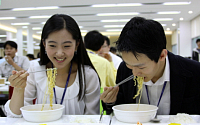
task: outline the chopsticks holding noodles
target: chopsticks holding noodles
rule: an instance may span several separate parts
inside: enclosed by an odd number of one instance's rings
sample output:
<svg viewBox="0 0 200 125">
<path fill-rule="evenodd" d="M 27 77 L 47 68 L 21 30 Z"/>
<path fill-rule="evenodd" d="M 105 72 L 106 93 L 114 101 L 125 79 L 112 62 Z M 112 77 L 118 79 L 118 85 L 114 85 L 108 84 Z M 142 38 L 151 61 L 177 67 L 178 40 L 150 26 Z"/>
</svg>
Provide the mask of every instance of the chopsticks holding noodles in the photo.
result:
<svg viewBox="0 0 200 125">
<path fill-rule="evenodd" d="M 30 72 L 27 73 L 33 73 L 45 71 L 53 70 L 57 70 L 57 68 L 52 68 L 48 69 L 36 71 Z"/>
<path fill-rule="evenodd" d="M 114 86 L 115 87 L 116 87 L 130 80 L 134 78 L 134 75 L 131 75 L 125 79 Z"/>
</svg>

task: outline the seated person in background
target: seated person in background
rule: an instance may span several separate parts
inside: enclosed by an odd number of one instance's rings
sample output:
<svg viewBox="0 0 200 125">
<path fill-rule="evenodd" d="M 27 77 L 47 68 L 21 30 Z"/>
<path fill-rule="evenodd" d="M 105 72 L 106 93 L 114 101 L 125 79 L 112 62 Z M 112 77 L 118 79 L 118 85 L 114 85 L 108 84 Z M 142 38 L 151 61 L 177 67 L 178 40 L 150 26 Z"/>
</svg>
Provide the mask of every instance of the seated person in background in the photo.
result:
<svg viewBox="0 0 200 125">
<path fill-rule="evenodd" d="M 17 48 L 17 44 L 13 41 L 6 41 L 4 44 L 5 60 L 4 62 L 0 64 L 0 75 L 1 73 L 2 77 L 4 77 L 8 78 L 11 74 L 12 76 L 12 71 L 15 70 L 19 71 L 24 70 L 28 70 L 30 63 L 29 65 L 29 61 L 27 57 L 25 56 L 16 56 Z"/>
<path fill-rule="evenodd" d="M 122 59 L 116 55 L 110 52 L 110 41 L 108 37 L 106 36 L 104 36 L 104 43 L 101 48 L 98 52 L 98 56 L 99 55 L 105 58 L 105 55 L 108 54 L 112 57 L 112 62 L 113 62 L 116 69 L 118 69 L 119 66 L 122 61 Z"/>
<path fill-rule="evenodd" d="M 200 39 L 198 39 L 196 40 L 197 48 L 194 48 L 192 54 L 192 59 L 197 61 L 200 62 Z"/>
<path fill-rule="evenodd" d="M 41 37 L 40 48 L 40 55 L 41 53 L 40 61 L 33 61 L 29 64 L 31 65 L 28 72 L 19 71 L 21 72 L 13 71 L 13 75 L 9 77 L 10 84 L 14 87 L 13 94 L 11 98 L 5 105 L 5 109 L 8 117 L 22 117 L 21 113 L 20 108 L 25 105 L 29 105 L 33 104 L 33 101 L 36 97 L 36 104 L 43 104 L 43 100 L 45 95 L 47 78 L 46 69 L 49 68 L 57 68 L 57 72 L 55 80 L 54 96 L 52 100 L 54 104 L 60 104 L 65 106 L 63 113 L 65 115 L 95 115 L 99 114 L 100 92 L 100 83 L 99 78 L 89 58 L 85 48 L 83 42 L 81 34 L 79 27 L 76 22 L 73 18 L 67 15 L 61 14 L 56 14 L 49 18 L 43 28 Z M 48 97 L 45 103 L 50 104 L 50 100 Z M 27 73 L 35 71 L 40 71 L 42 72 L 31 73 Z"/>
<path fill-rule="evenodd" d="M 27 54 L 26 56 L 28 57 L 29 61 L 34 60 L 35 59 L 33 54 Z"/>
<path fill-rule="evenodd" d="M 108 55 L 108 60 L 102 57 L 97 55 L 98 52 L 101 48 L 104 42 L 104 38 L 102 34 L 97 31 L 89 31 L 84 38 L 84 42 L 87 49 L 87 51 L 91 61 L 95 68 L 100 78 L 101 82 L 101 88 L 113 86 L 115 85 L 116 73 L 117 72 L 114 66 L 112 61 L 112 57 Z"/>
<path fill-rule="evenodd" d="M 161 24 L 156 21 L 147 19 L 140 17 L 134 17 L 126 24 L 121 33 L 117 42 L 117 48 L 122 54 L 123 61 L 118 69 L 116 83 L 118 83 L 126 78 L 132 74 L 135 76 L 144 78 L 141 100 L 141 104 L 146 104 L 155 105 L 159 107 L 158 111 L 158 115 L 175 115 L 178 113 L 196 114 L 200 115 L 200 66 L 198 62 L 173 54 L 166 49 L 166 38 L 165 33 Z M 135 99 L 133 99 L 137 92 L 137 88 L 134 80 L 131 80 L 119 86 L 114 88 L 110 87 L 105 87 L 104 90 L 100 98 L 105 102 L 104 108 L 109 111 L 113 105 L 133 103 L 138 103 L 140 95 Z"/>
<path fill-rule="evenodd" d="M 117 49 L 114 47 L 110 47 L 110 52 L 116 55 L 117 55 Z"/>
</svg>

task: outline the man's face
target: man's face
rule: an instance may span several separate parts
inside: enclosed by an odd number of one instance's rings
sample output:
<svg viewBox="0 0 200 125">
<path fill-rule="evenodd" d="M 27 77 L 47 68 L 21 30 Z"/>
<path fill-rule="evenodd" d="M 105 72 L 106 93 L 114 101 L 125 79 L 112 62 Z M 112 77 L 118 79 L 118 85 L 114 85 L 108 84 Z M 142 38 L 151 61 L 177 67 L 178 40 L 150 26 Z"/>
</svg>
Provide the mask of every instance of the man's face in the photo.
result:
<svg viewBox="0 0 200 125">
<path fill-rule="evenodd" d="M 13 47 L 11 47 L 11 46 L 7 44 L 5 48 L 5 55 L 7 56 L 11 56 L 9 57 L 14 58 L 15 56 L 16 51 L 17 53 L 17 49 Z"/>
<path fill-rule="evenodd" d="M 122 52 L 122 57 L 125 62 L 127 67 L 132 70 L 133 75 L 135 76 L 144 77 L 144 81 L 147 82 L 151 80 L 153 81 L 155 78 L 156 80 L 162 76 L 163 72 L 161 71 L 160 67 L 162 67 L 160 62 L 159 60 L 157 64 L 156 62 L 150 59 L 144 54 L 139 54 L 137 58 L 136 60 L 136 58 L 132 52 Z"/>
<path fill-rule="evenodd" d="M 198 41 L 197 44 L 198 48 L 200 48 L 200 41 Z"/>
<path fill-rule="evenodd" d="M 101 48 L 99 52 L 97 53 L 100 55 L 104 55 L 104 53 L 108 53 L 110 51 L 110 47 L 111 46 L 107 45 L 107 43 L 105 39 L 104 43 Z"/>
</svg>

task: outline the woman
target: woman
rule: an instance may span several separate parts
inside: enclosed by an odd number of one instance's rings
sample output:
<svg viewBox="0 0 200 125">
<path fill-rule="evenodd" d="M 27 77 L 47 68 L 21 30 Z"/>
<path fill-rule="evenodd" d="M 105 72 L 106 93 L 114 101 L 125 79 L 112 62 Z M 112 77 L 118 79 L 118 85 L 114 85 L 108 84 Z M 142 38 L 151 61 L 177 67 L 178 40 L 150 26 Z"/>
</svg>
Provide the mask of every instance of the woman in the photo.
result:
<svg viewBox="0 0 200 125">
<path fill-rule="evenodd" d="M 53 103 L 65 105 L 65 109 L 64 114 L 76 115 L 89 114 L 99 114 L 99 108 L 100 86 L 99 78 L 88 56 L 84 46 L 79 27 L 78 26 L 74 19 L 67 15 L 60 14 L 56 14 L 49 18 L 43 28 L 41 39 L 40 48 L 40 55 L 41 53 L 40 61 L 35 61 L 31 62 L 28 72 L 32 72 L 44 70 L 48 68 L 57 68 L 56 82 L 55 85 Z M 7 112 L 7 116 L 12 117 L 21 117 L 21 113 L 20 108 L 26 105 L 32 104 L 33 99 L 37 98 L 36 104 L 42 104 L 45 92 L 47 78 L 46 71 L 34 73 L 29 73 L 22 71 L 19 72 L 13 71 L 13 75 L 9 79 L 11 84 L 14 88 L 13 94 L 11 100 L 6 103 L 5 107 Z M 47 99 L 47 103 L 50 103 L 49 99 Z M 66 89 L 66 94 L 63 93 Z M 64 99 L 61 99 L 63 95 Z M 69 77 L 69 80 L 66 79 Z"/>
</svg>

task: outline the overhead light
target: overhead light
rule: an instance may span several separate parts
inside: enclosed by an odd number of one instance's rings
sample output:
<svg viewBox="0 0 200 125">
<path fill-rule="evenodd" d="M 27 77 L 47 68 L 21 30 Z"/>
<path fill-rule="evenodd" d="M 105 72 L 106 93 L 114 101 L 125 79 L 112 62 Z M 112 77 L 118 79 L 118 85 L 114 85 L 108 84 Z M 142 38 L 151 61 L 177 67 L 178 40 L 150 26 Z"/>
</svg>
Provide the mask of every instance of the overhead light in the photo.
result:
<svg viewBox="0 0 200 125">
<path fill-rule="evenodd" d="M 189 14 L 192 14 L 194 12 L 192 11 L 188 11 Z"/>
<path fill-rule="evenodd" d="M 16 19 L 16 17 L 0 17 L 0 20 L 5 20 Z"/>
<path fill-rule="evenodd" d="M 88 30 L 81 30 L 81 32 L 88 32 Z"/>
<path fill-rule="evenodd" d="M 35 32 L 38 34 L 42 34 L 42 31 L 37 31 L 39 32 Z"/>
<path fill-rule="evenodd" d="M 109 29 L 105 31 L 109 32 L 115 32 L 122 31 L 122 29 Z"/>
<path fill-rule="evenodd" d="M 11 10 L 14 11 L 20 11 L 33 10 L 40 10 L 53 9 L 58 9 L 60 7 L 56 6 L 50 6 L 48 7 L 34 7 L 20 8 L 15 8 Z"/>
<path fill-rule="evenodd" d="M 166 26 L 166 24 L 161 24 L 162 26 Z"/>
<path fill-rule="evenodd" d="M 165 29 L 168 31 L 171 29 L 169 28 Z"/>
<path fill-rule="evenodd" d="M 120 27 L 124 27 L 124 25 L 105 25 L 102 27 L 109 28 Z"/>
<path fill-rule="evenodd" d="M 114 16 L 127 15 L 138 15 L 140 13 L 136 12 L 128 12 L 126 13 L 99 13 L 95 15 L 100 16 Z"/>
<path fill-rule="evenodd" d="M 172 31 L 165 31 L 166 36 L 167 35 L 171 35 L 172 33 Z"/>
<path fill-rule="evenodd" d="M 47 22 L 41 22 L 41 24 L 45 24 Z"/>
<path fill-rule="evenodd" d="M 180 18 L 180 20 L 184 20 L 184 18 Z"/>
<path fill-rule="evenodd" d="M 7 37 L 7 35 L 0 35 L 0 37 Z"/>
<path fill-rule="evenodd" d="M 30 25 L 30 23 L 11 23 L 11 25 Z"/>
<path fill-rule="evenodd" d="M 174 19 L 172 18 L 156 18 L 152 20 L 159 21 L 170 21 Z"/>
<path fill-rule="evenodd" d="M 52 16 L 30 16 L 29 18 L 33 19 L 44 18 L 50 18 Z"/>
<path fill-rule="evenodd" d="M 176 26 L 175 22 L 174 24 L 173 22 L 172 26 Z"/>
<path fill-rule="evenodd" d="M 24 27 L 24 29 L 29 27 L 27 26 L 22 26 L 23 29 Z"/>
<path fill-rule="evenodd" d="M 41 30 L 43 28 L 39 27 L 33 27 L 32 30 Z"/>
<path fill-rule="evenodd" d="M 118 4 L 95 4 L 90 7 L 119 7 L 132 6 L 140 6 L 143 4 L 139 3 L 122 3 Z"/>
<path fill-rule="evenodd" d="M 163 5 L 187 5 L 191 4 L 190 0 L 189 2 L 164 2 Z"/>
<path fill-rule="evenodd" d="M 114 20 L 102 20 L 99 22 L 126 22 L 130 20 L 131 19 L 118 19 Z"/>
<path fill-rule="evenodd" d="M 83 26 L 79 26 L 80 29 L 84 27 Z"/>
<path fill-rule="evenodd" d="M 161 12 L 157 12 L 157 14 L 180 14 L 182 12 L 178 11 L 165 11 Z"/>
</svg>

